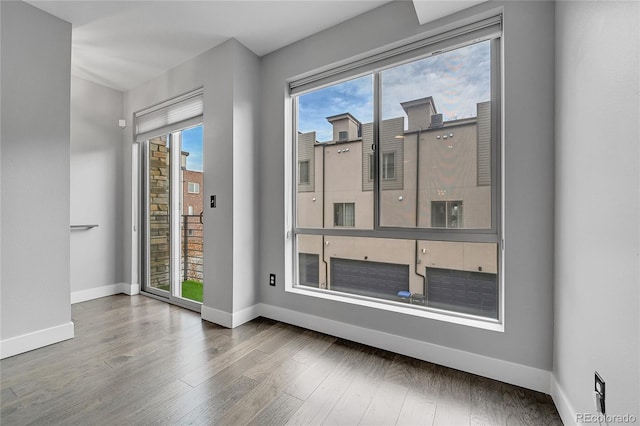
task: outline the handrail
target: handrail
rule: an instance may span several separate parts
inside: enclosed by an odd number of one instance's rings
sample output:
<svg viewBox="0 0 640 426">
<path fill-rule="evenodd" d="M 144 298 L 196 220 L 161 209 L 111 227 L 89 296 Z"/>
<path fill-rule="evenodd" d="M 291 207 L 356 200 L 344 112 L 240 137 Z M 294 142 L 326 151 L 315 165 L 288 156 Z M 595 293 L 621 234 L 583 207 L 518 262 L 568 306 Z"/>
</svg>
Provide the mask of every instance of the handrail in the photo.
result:
<svg viewBox="0 0 640 426">
<path fill-rule="evenodd" d="M 86 225 L 70 225 L 70 229 L 73 230 L 79 230 L 86 229 L 86 230 L 98 227 L 100 225 L 94 224 L 90 224 Z"/>
</svg>

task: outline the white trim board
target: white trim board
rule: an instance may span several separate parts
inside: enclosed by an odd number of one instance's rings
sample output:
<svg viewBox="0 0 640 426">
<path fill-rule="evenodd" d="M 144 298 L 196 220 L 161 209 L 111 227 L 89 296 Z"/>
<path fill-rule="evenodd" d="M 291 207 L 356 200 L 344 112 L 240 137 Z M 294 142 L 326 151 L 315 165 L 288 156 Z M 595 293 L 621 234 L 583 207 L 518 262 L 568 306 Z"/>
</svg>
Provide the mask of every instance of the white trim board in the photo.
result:
<svg viewBox="0 0 640 426">
<path fill-rule="evenodd" d="M 545 393 L 550 394 L 551 372 L 544 370 L 434 344 L 378 331 L 311 315 L 266 304 L 259 304 L 257 311 L 261 316 L 338 337 L 441 365 Z"/>
<path fill-rule="evenodd" d="M 0 359 L 6 358 L 56 343 L 74 338 L 74 325 L 72 321 L 64 324 L 40 330 L 0 341 Z"/>
<path fill-rule="evenodd" d="M 202 319 L 227 328 L 232 328 L 233 319 L 233 315 L 229 313 L 203 305 L 202 304 L 201 311 L 201 317 Z"/>
<path fill-rule="evenodd" d="M 132 296 L 140 293 L 140 284 L 118 283 L 116 284 L 104 285 L 99 287 L 95 287 L 84 290 L 75 291 L 71 292 L 71 304 L 85 302 L 89 300 L 98 299 L 102 297 L 111 296 L 123 293 Z"/>
<path fill-rule="evenodd" d="M 550 394 L 558 411 L 564 425 L 577 425 L 577 414 L 560 385 L 556 380 L 554 375 L 551 375 L 550 384 Z"/>
<path fill-rule="evenodd" d="M 131 283 L 133 284 L 125 283 L 120 283 L 123 289 L 122 292 L 128 295 L 135 295 L 140 294 L 141 290 L 141 285 L 137 283 Z"/>
<path fill-rule="evenodd" d="M 130 286 L 125 283 L 118 283 L 116 284 L 101 286 L 79 291 L 71 292 L 71 304 L 73 304 L 104 297 L 122 293 L 125 293 L 125 288 Z"/>
<path fill-rule="evenodd" d="M 201 313 L 201 317 L 202 319 L 222 326 L 228 328 L 234 328 L 254 319 L 260 316 L 260 305 L 254 305 L 237 312 L 233 314 L 216 309 L 203 305 L 202 304 Z"/>
</svg>

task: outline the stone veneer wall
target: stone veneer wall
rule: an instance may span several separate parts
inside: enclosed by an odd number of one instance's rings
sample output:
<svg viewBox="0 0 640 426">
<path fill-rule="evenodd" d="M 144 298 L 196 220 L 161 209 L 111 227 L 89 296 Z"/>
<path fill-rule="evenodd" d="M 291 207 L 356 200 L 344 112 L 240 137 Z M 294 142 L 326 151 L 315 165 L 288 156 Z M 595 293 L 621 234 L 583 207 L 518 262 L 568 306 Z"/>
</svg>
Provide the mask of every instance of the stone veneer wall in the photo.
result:
<svg viewBox="0 0 640 426">
<path fill-rule="evenodd" d="M 153 287 L 170 286 L 170 233 L 169 200 L 170 183 L 169 154 L 166 135 L 149 140 L 149 194 L 150 198 L 149 217 L 150 246 L 149 255 L 150 279 L 149 286 Z"/>
<path fill-rule="evenodd" d="M 169 289 L 170 279 L 170 165 L 169 150 L 166 136 L 154 138 L 149 141 L 149 189 L 150 201 L 149 205 L 150 259 L 150 287 Z M 180 276 L 183 281 L 187 279 L 203 282 L 203 226 L 200 222 L 200 215 L 185 215 L 181 219 L 181 247 Z M 198 206 L 194 206 L 200 211 L 202 210 L 201 198 Z M 182 187 L 186 193 L 186 183 Z"/>
</svg>

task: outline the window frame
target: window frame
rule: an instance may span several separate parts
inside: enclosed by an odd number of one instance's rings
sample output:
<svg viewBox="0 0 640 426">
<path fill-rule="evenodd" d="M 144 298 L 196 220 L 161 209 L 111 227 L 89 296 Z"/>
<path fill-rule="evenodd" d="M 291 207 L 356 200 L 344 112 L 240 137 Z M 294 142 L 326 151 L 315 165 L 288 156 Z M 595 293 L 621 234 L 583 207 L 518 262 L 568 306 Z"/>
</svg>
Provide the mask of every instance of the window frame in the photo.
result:
<svg viewBox="0 0 640 426">
<path fill-rule="evenodd" d="M 435 201 L 435 200 L 431 201 L 432 219 L 432 227 L 433 225 L 433 209 L 435 205 L 443 205 L 445 209 L 444 216 L 444 226 L 440 226 L 436 228 L 456 229 L 461 227 L 459 223 L 457 226 L 451 226 L 451 223 L 449 219 L 451 215 L 449 211 L 457 205 L 463 206 L 463 200 L 441 200 Z M 462 212 L 461 216 L 464 221 L 464 207 L 459 210 Z"/>
<path fill-rule="evenodd" d="M 355 202 L 333 202 L 334 220 L 334 227 L 341 228 L 355 228 Z M 347 216 L 346 217 L 347 206 L 350 206 L 351 211 L 350 220 L 351 224 L 345 224 Z M 338 219 L 338 209 L 340 216 L 340 221 Z M 338 222 L 343 222 L 339 224 Z"/>
<path fill-rule="evenodd" d="M 369 168 L 368 179 L 369 182 L 373 182 L 377 179 L 376 178 L 375 154 L 373 153 L 369 154 L 368 155 L 368 164 Z"/>
<path fill-rule="evenodd" d="M 381 158 L 380 179 L 386 181 L 391 181 L 396 180 L 396 151 L 390 151 L 388 152 L 383 152 Z M 391 164 L 393 170 L 392 176 L 389 176 L 387 172 L 388 172 L 387 165 Z M 385 159 L 389 157 L 387 156 L 391 156 L 391 162 L 385 162 Z"/>
<path fill-rule="evenodd" d="M 447 42 L 446 32 L 443 37 L 433 36 L 436 40 L 433 44 L 415 50 L 414 54 L 408 54 L 409 48 L 395 56 L 395 61 L 385 58 L 377 64 L 363 66 L 359 61 L 351 65 L 347 64 L 339 66 L 336 71 L 329 70 L 320 72 L 315 84 L 308 81 L 313 77 L 306 77 L 294 85 L 288 81 L 289 91 L 291 126 L 291 148 L 284 151 L 293 163 L 293 182 L 297 182 L 297 159 L 296 154 L 298 96 L 365 75 L 372 75 L 374 82 L 373 140 L 374 188 L 373 229 L 351 229 L 343 227 L 329 228 L 303 228 L 296 225 L 296 196 L 298 189 L 295 184 L 287 184 L 286 189 L 291 203 L 287 213 L 289 224 L 287 234 L 291 241 L 292 275 L 285 285 L 285 291 L 326 299 L 399 312 L 408 315 L 434 319 L 497 331 L 504 331 L 504 240 L 503 233 L 504 189 L 502 176 L 504 172 L 502 91 L 504 86 L 502 63 L 503 42 L 502 29 L 502 15 L 484 20 L 498 19 L 500 23 L 500 34 L 457 44 L 455 37 Z M 486 40 L 490 40 L 491 86 L 491 141 L 490 145 L 491 159 L 491 227 L 486 229 L 401 227 L 382 226 L 380 218 L 381 170 L 382 166 L 379 133 L 382 120 L 381 103 L 381 72 L 385 70 L 434 55 Z M 413 306 L 400 306 L 396 303 L 350 294 L 339 293 L 328 290 L 302 287 L 297 284 L 297 235 L 337 236 L 383 238 L 420 241 L 424 240 L 478 243 L 494 243 L 497 247 L 498 319 L 470 316 L 453 311 L 439 312 L 432 309 Z"/>
<path fill-rule="evenodd" d="M 310 183 L 310 172 L 311 174 L 310 165 L 310 160 L 306 159 L 308 160 L 299 160 L 298 163 L 298 185 L 309 185 Z M 302 168 L 301 166 L 302 164 L 306 164 L 306 180 L 303 180 Z"/>
<path fill-rule="evenodd" d="M 194 182 L 188 181 L 187 184 L 187 193 L 192 194 L 200 194 L 200 183 L 198 182 Z M 191 189 L 192 187 L 193 189 L 193 190 Z"/>
</svg>

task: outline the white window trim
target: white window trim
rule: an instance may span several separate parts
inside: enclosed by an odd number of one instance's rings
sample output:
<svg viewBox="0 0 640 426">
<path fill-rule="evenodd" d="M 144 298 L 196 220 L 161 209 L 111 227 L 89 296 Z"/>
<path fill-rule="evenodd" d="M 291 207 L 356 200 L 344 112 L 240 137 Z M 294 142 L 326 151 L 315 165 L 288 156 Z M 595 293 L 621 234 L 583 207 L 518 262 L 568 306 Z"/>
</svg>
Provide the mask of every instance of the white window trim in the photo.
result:
<svg viewBox="0 0 640 426">
<path fill-rule="evenodd" d="M 200 184 L 197 182 L 193 182 L 189 181 L 187 185 L 187 192 L 190 194 L 199 194 L 200 192 Z M 193 186 L 193 190 L 191 189 Z"/>
</svg>

